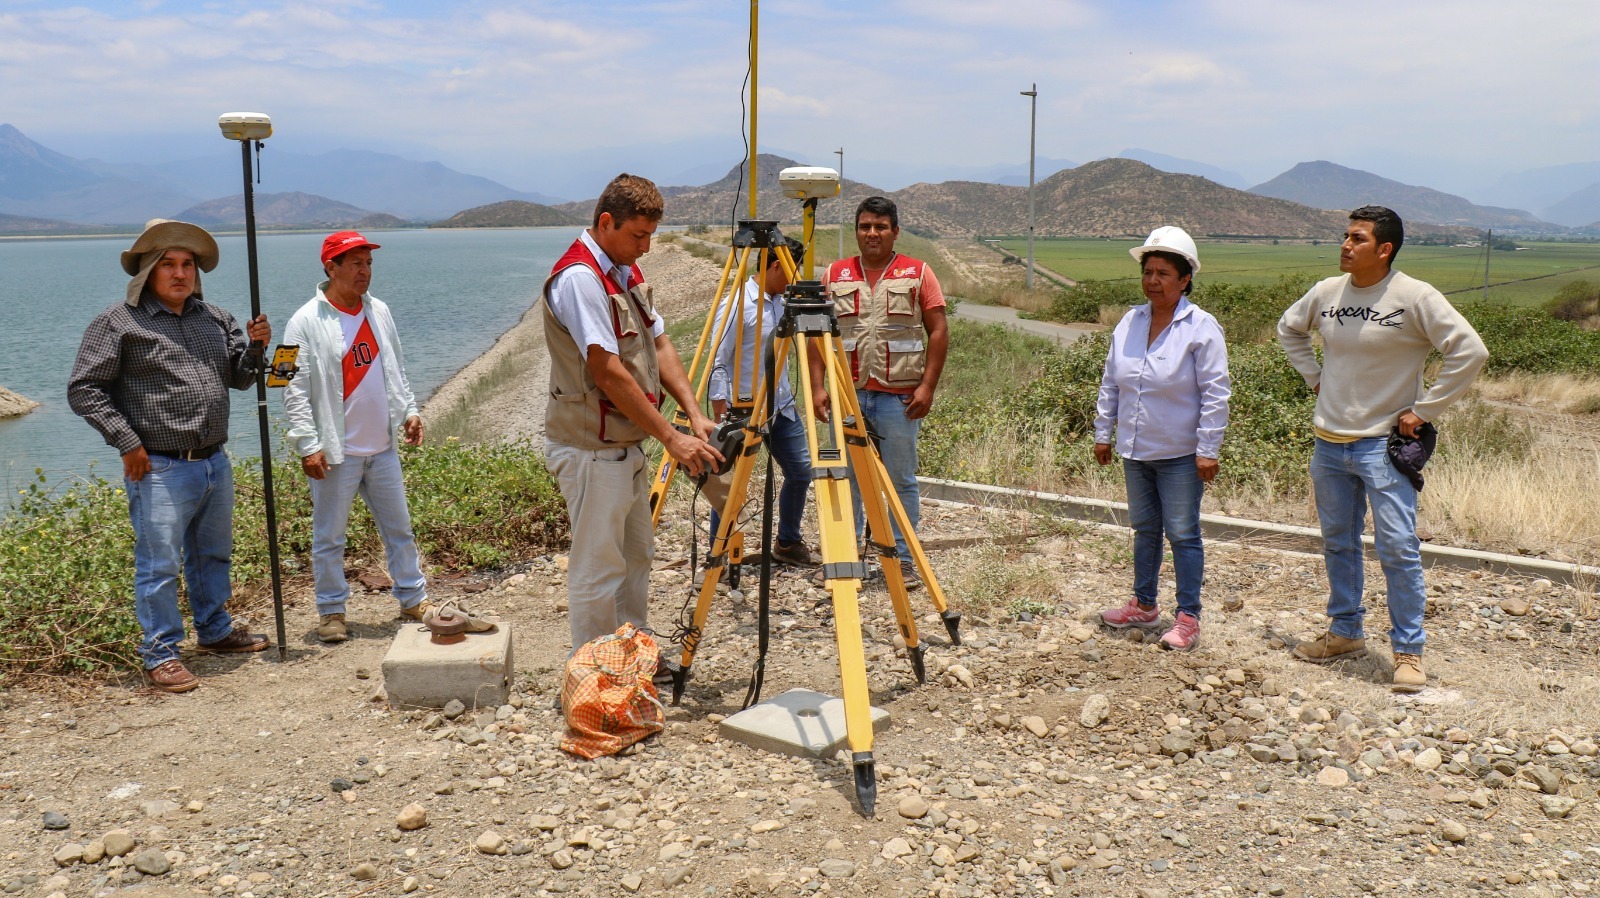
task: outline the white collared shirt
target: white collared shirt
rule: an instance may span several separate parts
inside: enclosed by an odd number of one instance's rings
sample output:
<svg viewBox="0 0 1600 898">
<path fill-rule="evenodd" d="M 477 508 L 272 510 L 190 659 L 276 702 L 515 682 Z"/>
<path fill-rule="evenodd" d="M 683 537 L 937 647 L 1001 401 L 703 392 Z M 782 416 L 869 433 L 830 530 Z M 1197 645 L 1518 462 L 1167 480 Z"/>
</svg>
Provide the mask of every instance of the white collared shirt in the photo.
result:
<svg viewBox="0 0 1600 898">
<path fill-rule="evenodd" d="M 752 391 L 752 374 L 757 364 L 763 364 L 762 352 L 773 344 L 772 335 L 783 313 L 782 294 L 764 294 L 755 277 L 751 277 L 737 292 L 744 323 L 742 339 L 739 343 L 739 393 L 748 396 Z M 734 364 L 735 342 L 731 337 L 739 325 L 733 316 L 721 311 L 732 297 L 719 306 L 719 317 L 724 325 L 717 339 L 708 389 L 708 399 L 729 401 L 731 370 Z M 786 371 L 778 371 L 774 411 L 791 418 L 795 417 L 793 389 Z M 758 307 L 761 311 L 760 333 L 756 332 Z"/>
<path fill-rule="evenodd" d="M 1182 297 L 1171 322 L 1149 346 L 1150 304 L 1132 308 L 1115 328 L 1105 364 L 1094 425 L 1095 443 L 1111 444 L 1114 424 L 1116 454 L 1129 459 L 1148 461 L 1194 455 L 1216 459 L 1228 421 L 1231 387 L 1224 334 L 1214 317 Z"/>
<path fill-rule="evenodd" d="M 548 300 L 553 314 L 572 336 L 582 357 L 586 360 L 589 346 L 596 345 L 613 355 L 619 354 L 608 289 L 587 265 L 572 265 L 560 272 L 550 287 Z M 616 265 L 604 252 L 586 228 L 579 236 L 601 269 L 608 272 L 618 287 L 626 288 L 630 267 Z M 659 313 L 651 327 L 652 340 L 664 334 L 664 322 Z"/>
</svg>

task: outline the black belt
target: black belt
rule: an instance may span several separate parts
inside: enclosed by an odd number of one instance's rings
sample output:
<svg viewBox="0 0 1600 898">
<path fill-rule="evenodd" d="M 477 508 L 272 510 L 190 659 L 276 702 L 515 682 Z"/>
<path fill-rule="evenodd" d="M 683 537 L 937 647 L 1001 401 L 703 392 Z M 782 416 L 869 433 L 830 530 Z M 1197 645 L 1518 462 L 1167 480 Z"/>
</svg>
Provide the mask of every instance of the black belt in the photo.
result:
<svg viewBox="0 0 1600 898">
<path fill-rule="evenodd" d="M 188 461 L 196 461 L 208 459 L 223 449 L 223 444 L 219 443 L 211 446 L 192 450 L 173 451 L 150 449 L 146 450 L 148 455 L 158 456 Z"/>
</svg>

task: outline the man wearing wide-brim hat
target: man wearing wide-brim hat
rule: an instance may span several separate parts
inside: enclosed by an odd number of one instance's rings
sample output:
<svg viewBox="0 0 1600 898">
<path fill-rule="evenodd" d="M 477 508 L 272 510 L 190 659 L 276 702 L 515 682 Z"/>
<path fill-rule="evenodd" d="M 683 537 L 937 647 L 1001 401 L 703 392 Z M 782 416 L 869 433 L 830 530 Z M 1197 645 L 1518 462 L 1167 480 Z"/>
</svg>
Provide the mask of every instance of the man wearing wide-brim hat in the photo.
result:
<svg viewBox="0 0 1600 898">
<path fill-rule="evenodd" d="M 203 300 L 200 273 L 215 269 L 219 249 L 209 233 L 193 224 L 155 219 L 121 257 L 122 268 L 131 276 L 124 299 L 96 316 L 85 331 L 67 389 L 71 407 L 121 453 L 130 516 L 135 536 L 135 612 L 144 634 L 139 649 L 146 675 L 154 686 L 168 692 L 187 692 L 200 684 L 178 657 L 185 626 L 178 602 L 177 579 L 182 568 L 201 652 L 213 653 L 256 652 L 268 647 L 267 638 L 235 626 L 225 606 L 231 597 L 233 487 L 231 465 L 223 447 L 228 437 L 229 389 L 246 389 L 256 380 L 255 368 L 247 356 L 250 341 L 269 342 L 272 330 L 264 314 L 249 322 L 248 337 L 228 311 Z"/>
</svg>

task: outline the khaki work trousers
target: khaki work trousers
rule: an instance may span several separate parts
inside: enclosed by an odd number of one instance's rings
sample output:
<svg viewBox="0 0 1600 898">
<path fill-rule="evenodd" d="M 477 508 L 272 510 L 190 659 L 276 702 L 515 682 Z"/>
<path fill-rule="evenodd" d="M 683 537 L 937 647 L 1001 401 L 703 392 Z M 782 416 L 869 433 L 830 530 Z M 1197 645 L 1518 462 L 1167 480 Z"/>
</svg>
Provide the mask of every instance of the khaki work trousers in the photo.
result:
<svg viewBox="0 0 1600 898">
<path fill-rule="evenodd" d="M 571 527 L 571 547 L 567 574 L 569 623 L 573 650 L 596 637 L 612 634 L 624 623 L 648 628 L 649 580 L 654 555 L 654 536 L 648 503 L 652 474 L 646 457 L 638 446 L 587 450 L 547 441 L 545 448 L 546 461 L 566 501 Z"/>
</svg>

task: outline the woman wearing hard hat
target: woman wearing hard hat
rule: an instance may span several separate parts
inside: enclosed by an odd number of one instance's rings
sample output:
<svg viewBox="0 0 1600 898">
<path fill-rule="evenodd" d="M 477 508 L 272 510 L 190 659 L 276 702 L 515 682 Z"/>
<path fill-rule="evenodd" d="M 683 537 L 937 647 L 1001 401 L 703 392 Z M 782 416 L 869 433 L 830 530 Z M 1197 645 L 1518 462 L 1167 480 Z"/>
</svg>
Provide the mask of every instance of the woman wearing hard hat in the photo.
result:
<svg viewBox="0 0 1600 898">
<path fill-rule="evenodd" d="M 1176 579 L 1176 614 L 1160 641 L 1167 649 L 1192 650 L 1199 640 L 1204 555 L 1198 517 L 1203 489 L 1217 474 L 1220 445 L 1227 425 L 1231 390 L 1224 333 L 1214 317 L 1187 299 L 1201 266 L 1193 239 L 1179 227 L 1155 228 L 1143 245 L 1129 251 L 1141 266 L 1143 291 L 1149 302 L 1131 309 L 1114 329 L 1097 402 L 1094 454 L 1099 465 L 1109 464 L 1114 450 L 1123 460 L 1134 549 L 1133 597 L 1124 605 L 1102 611 L 1101 618 L 1111 628 L 1162 629 L 1163 623 L 1157 599 L 1163 532 L 1172 549 Z"/>
</svg>

